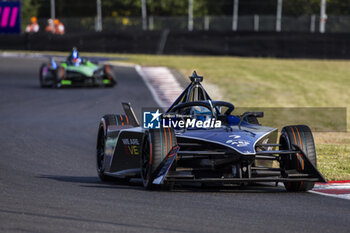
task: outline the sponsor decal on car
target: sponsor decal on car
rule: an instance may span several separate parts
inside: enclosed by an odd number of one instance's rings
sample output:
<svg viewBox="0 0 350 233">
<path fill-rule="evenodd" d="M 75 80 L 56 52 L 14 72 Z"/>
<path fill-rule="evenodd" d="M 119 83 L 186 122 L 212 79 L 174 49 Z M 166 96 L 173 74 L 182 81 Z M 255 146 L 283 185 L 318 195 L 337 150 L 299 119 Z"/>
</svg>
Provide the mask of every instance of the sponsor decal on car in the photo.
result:
<svg viewBox="0 0 350 233">
<path fill-rule="evenodd" d="M 159 129 L 161 125 L 161 121 L 160 116 L 163 114 L 159 112 L 159 110 L 158 108 L 156 112 L 144 112 L 143 115 L 144 128 L 157 129 Z"/>
<path fill-rule="evenodd" d="M 124 146 L 124 148 L 125 154 L 129 155 L 138 156 L 140 154 L 140 150 L 139 146 L 133 145 L 127 145 L 129 146 Z"/>
<path fill-rule="evenodd" d="M 139 139 L 135 138 L 125 138 L 121 140 L 124 145 L 124 148 L 125 154 L 129 155 L 138 156 L 140 152 L 139 153 L 140 149 L 139 145 L 140 145 Z"/>
<path fill-rule="evenodd" d="M 234 146 L 241 147 L 245 147 L 251 144 L 249 143 L 251 142 L 249 142 L 245 140 L 240 139 L 236 140 L 232 139 L 230 139 L 226 141 L 227 144 L 236 145 Z"/>
<path fill-rule="evenodd" d="M 242 137 L 239 135 L 230 135 L 229 138 L 232 138 L 236 139 Z"/>
<path fill-rule="evenodd" d="M 147 111 L 143 113 L 143 124 L 144 128 L 151 129 L 159 129 L 161 126 L 165 128 L 170 128 L 168 127 L 175 128 L 220 128 L 223 123 L 219 120 L 214 120 L 213 118 L 205 119 L 205 120 L 193 118 L 193 115 L 183 115 L 177 114 L 173 115 L 171 114 L 163 115 L 157 108 L 157 111 Z"/>
<path fill-rule="evenodd" d="M 136 137 L 135 139 L 130 138 L 132 139 L 127 138 L 123 138 L 125 139 L 122 139 L 123 144 L 126 145 L 140 145 L 139 141 Z"/>
</svg>

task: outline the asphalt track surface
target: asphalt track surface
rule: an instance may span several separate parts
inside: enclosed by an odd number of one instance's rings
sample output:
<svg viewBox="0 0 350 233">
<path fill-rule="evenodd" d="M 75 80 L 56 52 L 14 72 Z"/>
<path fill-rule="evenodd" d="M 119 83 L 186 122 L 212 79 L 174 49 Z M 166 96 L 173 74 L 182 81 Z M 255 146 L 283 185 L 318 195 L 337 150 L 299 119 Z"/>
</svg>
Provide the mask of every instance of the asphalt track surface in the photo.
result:
<svg viewBox="0 0 350 233">
<path fill-rule="evenodd" d="M 350 201 L 308 193 L 286 193 L 282 187 L 259 186 L 244 188 L 198 188 L 194 187 L 178 188 L 171 192 L 159 191 L 146 191 L 136 182 L 130 185 L 100 182 L 96 175 L 95 164 L 95 145 L 98 122 L 101 116 L 106 113 L 122 113 L 120 101 L 131 101 L 139 116 L 141 107 L 155 106 L 155 103 L 145 85 L 133 68 L 117 67 L 113 69 L 120 85 L 110 89 L 87 88 L 79 89 L 39 89 L 38 70 L 42 61 L 37 59 L 0 58 L 0 232 L 194 232 L 350 232 Z"/>
</svg>

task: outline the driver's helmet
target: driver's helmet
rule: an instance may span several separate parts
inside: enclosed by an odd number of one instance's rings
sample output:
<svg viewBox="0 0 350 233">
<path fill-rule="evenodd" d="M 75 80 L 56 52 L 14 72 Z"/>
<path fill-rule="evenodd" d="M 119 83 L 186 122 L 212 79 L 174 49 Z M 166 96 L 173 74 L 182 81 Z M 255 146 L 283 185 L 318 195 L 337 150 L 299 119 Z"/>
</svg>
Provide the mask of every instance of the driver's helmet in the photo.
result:
<svg viewBox="0 0 350 233">
<path fill-rule="evenodd" d="M 79 66 L 81 62 L 81 57 L 80 59 L 79 53 L 76 47 L 73 47 L 72 52 L 70 57 L 71 59 L 70 61 L 73 65 L 78 66 Z"/>
<path fill-rule="evenodd" d="M 194 119 L 202 121 L 210 120 L 212 118 L 212 114 L 211 112 L 208 108 L 201 106 L 195 106 L 191 108 L 190 113 L 193 117 Z"/>
</svg>

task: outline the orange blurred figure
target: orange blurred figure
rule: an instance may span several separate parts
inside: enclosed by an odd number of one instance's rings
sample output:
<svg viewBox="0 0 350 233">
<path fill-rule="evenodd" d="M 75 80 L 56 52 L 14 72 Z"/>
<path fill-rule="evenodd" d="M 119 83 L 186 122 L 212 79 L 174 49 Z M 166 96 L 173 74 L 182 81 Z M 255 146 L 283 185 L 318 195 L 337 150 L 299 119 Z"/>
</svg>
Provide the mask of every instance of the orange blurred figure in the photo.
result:
<svg viewBox="0 0 350 233">
<path fill-rule="evenodd" d="M 65 28 L 62 22 L 61 22 L 57 19 L 54 20 L 55 30 L 55 34 L 60 35 L 64 35 L 65 33 Z"/>
<path fill-rule="evenodd" d="M 37 33 L 39 31 L 40 27 L 37 22 L 37 18 L 35 17 L 31 17 L 30 21 L 31 23 L 26 26 L 25 32 L 28 33 Z"/>
</svg>

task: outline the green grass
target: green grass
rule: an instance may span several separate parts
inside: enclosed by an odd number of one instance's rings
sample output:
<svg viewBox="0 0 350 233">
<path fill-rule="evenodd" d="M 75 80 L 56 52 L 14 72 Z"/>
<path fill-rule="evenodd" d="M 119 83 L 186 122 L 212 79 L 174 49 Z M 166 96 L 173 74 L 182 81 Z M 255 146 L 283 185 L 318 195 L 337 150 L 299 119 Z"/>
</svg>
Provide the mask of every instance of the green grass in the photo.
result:
<svg viewBox="0 0 350 233">
<path fill-rule="evenodd" d="M 193 56 L 163 56 L 141 55 L 127 55 L 131 62 L 143 65 L 165 66 L 179 70 L 184 75 L 189 77 L 194 69 L 208 81 L 215 84 L 223 90 L 225 99 L 233 102 L 237 105 L 247 107 L 254 107 L 259 106 L 270 107 L 306 107 L 310 106 L 315 107 L 350 107 L 349 89 L 350 85 L 350 62 L 346 61 L 306 60 L 282 59 L 258 58 L 246 58 L 203 56 L 205 57 Z"/>
<path fill-rule="evenodd" d="M 323 144 L 319 144 L 317 148 L 318 156 L 318 167 L 321 173 L 327 178 L 333 180 L 349 180 L 350 178 L 349 174 L 350 174 L 350 145 L 345 145 Z"/>
</svg>

